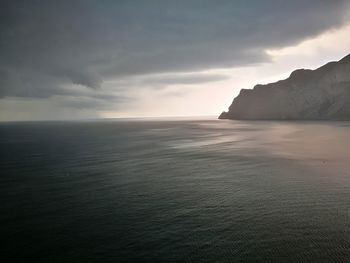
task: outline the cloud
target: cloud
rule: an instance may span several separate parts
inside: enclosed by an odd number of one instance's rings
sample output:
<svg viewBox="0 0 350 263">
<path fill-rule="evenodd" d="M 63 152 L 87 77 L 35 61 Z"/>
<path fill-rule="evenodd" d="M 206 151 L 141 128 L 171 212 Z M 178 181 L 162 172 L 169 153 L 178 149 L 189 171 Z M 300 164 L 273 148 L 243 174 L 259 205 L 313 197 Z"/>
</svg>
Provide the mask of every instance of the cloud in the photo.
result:
<svg viewBox="0 0 350 263">
<path fill-rule="evenodd" d="M 115 105 L 121 106 L 121 104 L 128 100 L 119 98 L 118 99 L 113 101 L 110 99 L 103 98 L 103 99 L 94 98 L 81 96 L 65 96 L 63 97 L 55 97 L 60 99 L 56 100 L 58 101 L 59 106 L 66 108 L 81 109 L 89 109 L 102 110 L 111 108 L 116 102 L 117 104 Z"/>
<path fill-rule="evenodd" d="M 193 74 L 185 74 L 167 75 L 163 75 L 155 77 L 145 78 L 144 82 L 151 84 L 178 85 L 176 84 L 189 85 L 205 83 L 227 80 L 230 77 L 220 74 L 195 74 L 191 73 Z"/>
<path fill-rule="evenodd" d="M 228 80 L 229 76 L 222 74 L 217 74 L 205 72 L 201 72 L 199 73 L 186 73 L 158 74 L 135 76 L 130 76 L 112 81 L 105 85 L 105 90 L 109 89 L 110 90 L 129 91 L 133 91 L 136 89 L 160 89 L 167 88 L 173 86 L 179 85 L 184 86 L 195 85 L 207 83 L 211 83 L 221 81 Z"/>
<path fill-rule="evenodd" d="M 219 80 L 226 77 L 217 75 L 197 75 L 192 72 L 248 65 L 270 60 L 269 55 L 264 51 L 291 45 L 343 24 L 346 18 L 348 7 L 348 1 L 301 0 L 289 1 L 270 0 L 262 1 L 228 1 L 196 1 L 110 1 L 84 0 L 66 1 L 7 0 L 1 2 L 0 17 L 0 97 L 21 97 L 44 98 L 56 95 L 62 96 L 91 97 L 104 95 L 106 100 L 111 96 L 119 103 L 121 97 L 113 96 L 110 90 L 104 91 L 105 81 L 120 81 L 141 78 L 145 80 L 144 85 L 165 85 L 202 83 Z M 131 85 L 125 84 L 115 88 L 127 93 Z M 92 91 L 76 90 L 76 84 Z M 88 107 L 88 101 L 81 104 Z M 166 74 L 161 78 L 158 74 Z"/>
</svg>

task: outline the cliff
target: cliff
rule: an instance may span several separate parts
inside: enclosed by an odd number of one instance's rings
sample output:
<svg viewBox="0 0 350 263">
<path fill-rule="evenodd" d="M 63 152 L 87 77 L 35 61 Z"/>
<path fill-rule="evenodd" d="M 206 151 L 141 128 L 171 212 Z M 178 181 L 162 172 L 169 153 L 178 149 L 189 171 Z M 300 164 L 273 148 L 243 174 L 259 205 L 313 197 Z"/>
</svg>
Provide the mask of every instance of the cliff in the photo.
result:
<svg viewBox="0 0 350 263">
<path fill-rule="evenodd" d="M 229 112 L 223 112 L 218 119 L 277 120 L 350 120 L 350 54 L 337 62 L 330 62 L 316 70 L 300 69 L 293 71 L 287 79 L 264 85 L 257 85 L 252 89 L 242 89 L 229 108 Z"/>
</svg>

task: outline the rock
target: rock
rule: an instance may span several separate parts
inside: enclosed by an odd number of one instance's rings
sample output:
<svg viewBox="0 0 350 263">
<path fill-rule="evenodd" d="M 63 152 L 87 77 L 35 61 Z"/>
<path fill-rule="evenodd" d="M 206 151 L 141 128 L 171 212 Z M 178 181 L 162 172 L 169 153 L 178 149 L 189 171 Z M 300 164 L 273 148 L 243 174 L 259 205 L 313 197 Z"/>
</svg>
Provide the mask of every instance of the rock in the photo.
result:
<svg viewBox="0 0 350 263">
<path fill-rule="evenodd" d="M 264 85 L 257 85 L 252 89 L 242 89 L 229 108 L 229 112 L 223 112 L 218 119 L 276 120 L 350 120 L 350 54 L 337 62 L 331 62 L 315 70 L 303 69 L 299 69 L 292 72 L 289 78 L 277 82 Z"/>
</svg>

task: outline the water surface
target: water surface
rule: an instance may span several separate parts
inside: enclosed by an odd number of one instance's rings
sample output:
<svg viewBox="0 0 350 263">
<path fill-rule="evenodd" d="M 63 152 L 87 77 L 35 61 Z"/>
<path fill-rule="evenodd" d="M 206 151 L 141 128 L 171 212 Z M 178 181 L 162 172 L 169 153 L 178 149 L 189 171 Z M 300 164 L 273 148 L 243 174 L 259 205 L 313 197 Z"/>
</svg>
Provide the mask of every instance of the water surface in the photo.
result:
<svg viewBox="0 0 350 263">
<path fill-rule="evenodd" d="M 220 120 L 200 120 L 142 121 L 133 121 L 0 123 L 0 192 L 1 208 L 0 213 L 3 256 L 9 256 L 12 261 L 39 262 L 174 262 L 295 261 L 344 261 L 350 257 L 350 122 L 252 122 Z"/>
</svg>

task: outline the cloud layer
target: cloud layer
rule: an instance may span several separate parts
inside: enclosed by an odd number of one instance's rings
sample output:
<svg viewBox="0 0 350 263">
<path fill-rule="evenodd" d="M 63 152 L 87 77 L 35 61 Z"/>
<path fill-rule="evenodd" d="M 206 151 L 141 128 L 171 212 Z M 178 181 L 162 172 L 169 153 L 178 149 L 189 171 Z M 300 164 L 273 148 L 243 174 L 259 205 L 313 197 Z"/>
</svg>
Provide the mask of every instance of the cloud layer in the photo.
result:
<svg viewBox="0 0 350 263">
<path fill-rule="evenodd" d="M 308 0 L 282 1 L 278 0 L 226 1 L 159 1 L 106 1 L 90 0 L 60 1 L 10 0 L 1 2 L 0 17 L 0 97 L 19 97 L 46 98 L 56 95 L 78 98 L 66 103 L 72 106 L 76 100 L 76 107 L 88 107 L 90 99 L 80 103 L 78 97 L 84 96 L 99 102 L 110 96 L 104 89 L 104 82 L 112 80 L 128 82 L 128 78 L 142 77 L 148 86 L 197 83 L 222 79 L 226 76 L 196 76 L 194 72 L 218 68 L 223 68 L 248 65 L 270 60 L 264 50 L 294 44 L 332 28 L 340 27 L 345 20 L 348 8 L 348 0 Z M 130 85 L 116 87 L 126 95 Z M 151 75 L 167 73 L 167 77 L 155 77 Z M 114 95 L 116 103 L 125 100 Z M 90 90 L 76 89 L 76 84 Z"/>
</svg>

